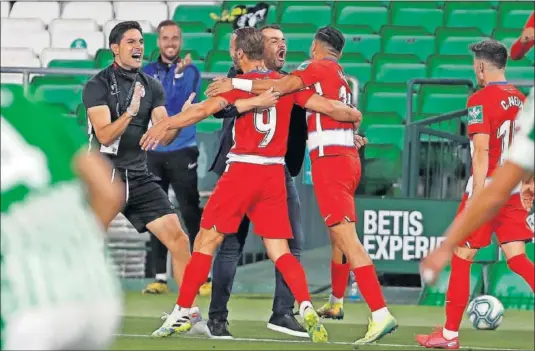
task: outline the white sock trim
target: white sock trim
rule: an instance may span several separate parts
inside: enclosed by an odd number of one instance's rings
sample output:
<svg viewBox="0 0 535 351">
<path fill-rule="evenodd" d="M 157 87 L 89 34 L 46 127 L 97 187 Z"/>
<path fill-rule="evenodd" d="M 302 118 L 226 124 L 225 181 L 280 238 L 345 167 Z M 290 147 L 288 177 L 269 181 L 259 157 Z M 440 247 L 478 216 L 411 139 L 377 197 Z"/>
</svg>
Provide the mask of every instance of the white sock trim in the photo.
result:
<svg viewBox="0 0 535 351">
<path fill-rule="evenodd" d="M 163 281 L 167 282 L 168 278 L 166 273 L 159 273 L 155 275 L 155 280 L 159 281 Z"/>
<path fill-rule="evenodd" d="M 454 338 L 458 337 L 459 333 L 458 331 L 452 331 L 448 330 L 445 328 L 443 328 L 443 332 L 442 333 L 445 339 L 450 340 L 454 339 Z"/>
<path fill-rule="evenodd" d="M 299 309 L 300 316 L 304 318 L 304 313 L 307 307 L 308 308 L 313 308 L 313 307 L 310 301 L 305 301 L 301 303 Z"/>
<path fill-rule="evenodd" d="M 390 315 L 390 313 L 387 307 L 384 307 L 380 309 L 372 312 L 372 320 L 375 322 L 380 322 Z"/>
<path fill-rule="evenodd" d="M 343 304 L 343 302 L 344 298 L 342 297 L 343 298 L 338 298 L 334 296 L 331 293 L 329 301 L 332 304 L 336 304 L 338 303 Z"/>
</svg>

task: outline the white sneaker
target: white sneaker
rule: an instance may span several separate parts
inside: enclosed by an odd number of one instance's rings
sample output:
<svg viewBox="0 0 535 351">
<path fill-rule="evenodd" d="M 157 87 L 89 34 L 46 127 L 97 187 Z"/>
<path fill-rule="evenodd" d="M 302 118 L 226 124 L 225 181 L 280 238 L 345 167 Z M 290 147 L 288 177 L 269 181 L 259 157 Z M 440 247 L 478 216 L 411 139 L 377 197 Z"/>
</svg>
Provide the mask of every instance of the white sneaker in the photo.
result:
<svg viewBox="0 0 535 351">
<path fill-rule="evenodd" d="M 175 305 L 175 307 L 170 314 L 164 313 L 162 319 L 166 319 L 165 320 L 161 327 L 152 333 L 152 337 L 167 337 L 175 333 L 184 333 L 188 331 L 192 328 L 192 323 L 189 316 L 189 310 L 186 316 L 184 309 L 183 311 L 179 306 Z"/>
</svg>

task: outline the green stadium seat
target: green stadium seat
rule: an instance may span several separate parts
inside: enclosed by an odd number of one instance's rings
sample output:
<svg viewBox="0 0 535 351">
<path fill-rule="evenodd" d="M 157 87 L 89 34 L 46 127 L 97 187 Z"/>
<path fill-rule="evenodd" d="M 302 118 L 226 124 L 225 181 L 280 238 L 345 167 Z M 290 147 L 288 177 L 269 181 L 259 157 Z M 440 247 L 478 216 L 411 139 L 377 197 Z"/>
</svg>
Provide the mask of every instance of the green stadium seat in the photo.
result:
<svg viewBox="0 0 535 351">
<path fill-rule="evenodd" d="M 297 24 L 293 23 L 286 23 L 281 25 L 281 30 L 282 30 L 284 34 L 291 33 L 305 33 L 309 35 L 310 35 L 311 40 L 312 39 L 317 29 L 315 25 L 308 23 Z"/>
<path fill-rule="evenodd" d="M 466 102 L 469 95 L 468 87 L 464 86 L 424 85 L 421 89 L 418 99 L 417 110 L 419 114 L 432 114 L 436 115 L 459 110 L 466 108 Z"/>
<path fill-rule="evenodd" d="M 83 85 L 79 84 L 68 84 L 58 85 L 54 84 L 52 85 L 42 84 L 34 88 L 33 98 L 37 100 L 44 101 L 51 103 L 56 103 L 65 105 L 69 110 L 71 112 L 75 112 L 82 99 L 82 95 Z"/>
<path fill-rule="evenodd" d="M 308 55 L 309 54 L 311 45 L 313 40 L 313 36 L 309 33 L 285 33 L 285 37 L 287 42 L 288 51 L 293 51 L 295 52 L 300 51 Z"/>
<path fill-rule="evenodd" d="M 336 27 L 343 32 L 346 41 L 342 57 L 347 54 L 361 54 L 366 60 L 371 61 L 374 55 L 380 52 L 381 47 L 380 36 L 373 31 L 370 27 L 364 26 L 355 26 L 341 25 Z"/>
<path fill-rule="evenodd" d="M 290 5 L 283 9 L 280 18 L 280 24 L 283 25 L 287 23 L 294 23 L 298 24 L 303 23 L 308 23 L 313 25 L 318 28 L 331 24 L 332 12 L 331 7 L 327 5 L 316 5 L 310 6 L 306 5 Z"/>
<path fill-rule="evenodd" d="M 108 49 L 99 49 L 96 54 L 95 57 L 95 67 L 98 68 L 104 68 L 108 66 L 113 62 L 114 58 L 112 51 Z"/>
<path fill-rule="evenodd" d="M 222 10 L 220 5 L 188 5 L 186 6 L 177 6 L 173 15 L 172 19 L 180 25 L 186 22 L 198 22 L 203 23 L 206 29 L 212 28 L 216 21 L 210 17 L 210 13 L 214 13 L 221 17 Z"/>
<path fill-rule="evenodd" d="M 534 68 L 529 59 L 525 59 L 516 61 L 509 60 L 506 67 L 506 76 L 508 80 L 512 82 L 518 80 L 527 80 L 533 82 L 535 79 Z"/>
<path fill-rule="evenodd" d="M 488 294 L 496 297 L 501 301 L 505 308 L 513 308 L 518 309 L 533 310 L 534 306 L 534 295 L 529 286 L 520 276 L 510 270 L 506 262 L 501 261 L 492 266 L 489 275 L 490 286 L 489 284 Z"/>
<path fill-rule="evenodd" d="M 427 61 L 428 75 L 430 78 L 463 79 L 469 79 L 474 81 L 475 75 L 473 65 L 473 60 L 472 56 L 464 55 L 431 55 Z"/>
<path fill-rule="evenodd" d="M 419 303 L 420 305 L 435 306 L 443 306 L 445 302 L 445 297 L 449 282 L 449 278 L 451 271 L 451 266 L 447 266 L 442 272 L 434 285 L 425 287 L 421 294 Z M 471 299 L 479 295 L 482 290 L 484 280 L 483 277 L 483 272 L 482 265 L 472 263 L 470 279 L 470 299 Z"/>
<path fill-rule="evenodd" d="M 218 119 L 213 117 L 210 117 L 206 119 L 197 124 L 197 132 L 200 133 L 212 133 L 222 128 L 222 119 Z"/>
<path fill-rule="evenodd" d="M 523 28 L 528 18 L 534 10 L 533 2 L 527 1 L 501 1 L 498 7 L 498 18 L 497 25 L 502 28 L 512 28 L 519 29 Z M 520 32 L 516 34 L 519 36 Z"/>
<path fill-rule="evenodd" d="M 367 84 L 364 90 L 363 98 L 361 100 L 362 111 L 367 112 L 387 112 L 395 114 L 401 117 L 405 116 L 407 105 L 407 88 L 406 84 L 391 84 L 371 82 Z"/>
<path fill-rule="evenodd" d="M 421 63 L 417 57 L 413 55 L 403 55 L 379 54 L 374 57 L 372 67 L 372 76 L 375 81 L 381 83 L 403 83 L 416 78 L 426 78 L 427 76 L 426 68 L 425 64 Z"/>
<path fill-rule="evenodd" d="M 210 72 L 223 73 L 226 75 L 233 64 L 228 51 L 211 51 L 207 57 L 205 68 L 206 72 Z"/>
<path fill-rule="evenodd" d="M 489 3 L 483 2 L 473 2 L 451 1 L 445 4 L 444 10 L 445 26 L 450 27 L 474 27 L 478 29 L 485 35 L 490 35 L 496 26 L 497 17 L 495 9 L 491 7 Z"/>
<path fill-rule="evenodd" d="M 367 178 L 372 180 L 393 181 L 401 177 L 402 150 L 403 148 L 405 127 L 401 125 L 369 125 L 366 130 L 366 135 L 368 139 L 368 143 L 365 149 L 365 156 L 367 161 L 365 170 Z"/>
<path fill-rule="evenodd" d="M 48 64 L 48 68 L 58 68 L 79 69 L 94 69 L 94 60 L 73 60 L 53 59 Z M 78 79 L 79 83 L 83 83 L 87 81 L 92 76 L 80 75 L 73 75 Z"/>
<path fill-rule="evenodd" d="M 427 33 L 420 27 L 410 27 L 388 26 L 384 26 L 381 31 L 381 35 L 382 41 L 381 45 L 383 53 L 392 54 L 412 54 L 417 56 L 421 62 L 425 62 L 428 56 L 435 52 L 435 37 Z"/>
<path fill-rule="evenodd" d="M 487 38 L 478 30 L 473 28 L 455 28 L 441 27 L 436 30 L 437 49 L 436 53 L 444 55 L 465 55 L 469 53 L 469 45 Z"/>
<path fill-rule="evenodd" d="M 391 17 L 391 24 L 397 26 L 404 26 L 408 27 L 417 26 L 423 27 L 429 33 L 434 33 L 437 28 L 443 25 L 443 13 L 442 9 L 438 7 L 436 3 L 424 1 L 423 2 L 405 1 L 396 1 L 391 3 L 390 7 Z"/>
<path fill-rule="evenodd" d="M 202 32 L 206 31 L 206 27 L 204 23 L 202 22 L 181 22 L 183 23 L 179 23 L 180 28 L 182 33 L 195 33 Z"/>
<path fill-rule="evenodd" d="M 290 72 L 296 69 L 300 64 L 308 59 L 308 55 L 307 55 L 302 52 L 287 52 L 286 56 L 286 60 L 285 64 L 283 68 L 285 71 Z"/>
<path fill-rule="evenodd" d="M 186 50 L 181 50 L 180 55 L 181 57 L 185 57 L 189 53 L 193 61 L 198 61 L 201 59 L 199 55 L 196 51 Z M 151 54 L 149 58 L 149 62 L 153 62 L 157 60 L 160 55 L 160 51 L 157 47 Z"/>
<path fill-rule="evenodd" d="M 379 32 L 382 26 L 388 24 L 389 11 L 379 3 L 362 2 L 346 2 L 340 1 L 335 5 L 334 16 L 334 23 L 337 25 L 347 25 L 368 26 L 376 32 Z"/>
<path fill-rule="evenodd" d="M 392 125 L 396 126 L 398 125 L 402 125 L 403 121 L 402 121 L 401 117 L 396 114 L 388 113 L 380 113 L 382 112 L 374 113 L 370 112 L 364 114 L 359 130 L 363 131 L 367 131 L 368 127 L 378 125 Z"/>
<path fill-rule="evenodd" d="M 153 51 L 159 47 L 157 47 L 158 33 L 143 33 L 144 45 L 144 58 L 150 58 Z"/>
<path fill-rule="evenodd" d="M 340 60 L 340 65 L 344 68 L 344 73 L 357 79 L 359 83 L 359 90 L 362 91 L 367 83 L 371 80 L 372 65 L 360 54 L 343 54 Z"/>
<path fill-rule="evenodd" d="M 493 33 L 493 38 L 503 43 L 508 49 L 509 50 L 516 39 L 519 37 L 520 33 L 518 29 L 498 28 L 496 28 Z"/>
<path fill-rule="evenodd" d="M 213 46 L 213 38 L 211 33 L 183 33 L 183 50 L 188 51 L 195 51 L 201 58 L 205 58 L 210 51 L 212 50 Z M 227 45 L 227 51 L 228 49 L 228 43 Z"/>
</svg>

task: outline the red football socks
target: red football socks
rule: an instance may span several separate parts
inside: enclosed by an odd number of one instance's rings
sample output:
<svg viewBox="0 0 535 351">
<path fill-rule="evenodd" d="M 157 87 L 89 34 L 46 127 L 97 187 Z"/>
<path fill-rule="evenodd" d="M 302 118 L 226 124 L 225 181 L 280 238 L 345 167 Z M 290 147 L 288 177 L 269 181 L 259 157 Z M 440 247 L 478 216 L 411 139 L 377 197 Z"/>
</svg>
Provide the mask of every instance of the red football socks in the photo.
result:
<svg viewBox="0 0 535 351">
<path fill-rule="evenodd" d="M 360 293 L 368 305 L 371 311 L 373 312 L 385 307 L 386 305 L 383 295 L 381 287 L 379 283 L 374 265 L 368 265 L 353 269 L 354 274 Z"/>
<path fill-rule="evenodd" d="M 461 258 L 454 254 L 451 261 L 451 270 L 446 297 L 446 318 L 445 329 L 452 331 L 458 331 L 461 323 L 463 314 L 466 308 L 469 299 L 470 279 L 470 272 L 472 261 Z"/>
<path fill-rule="evenodd" d="M 183 308 L 191 308 L 200 287 L 207 280 L 210 270 L 213 256 L 204 254 L 199 252 L 193 252 L 192 256 L 185 269 L 182 283 L 180 287 L 180 291 L 177 300 L 177 305 Z"/>
<path fill-rule="evenodd" d="M 534 291 L 535 270 L 533 262 L 529 260 L 525 254 L 520 254 L 509 259 L 507 262 L 508 265 L 511 270 L 522 277 L 528 284 L 531 288 L 532 291 Z"/>
<path fill-rule="evenodd" d="M 350 268 L 349 263 L 345 263 L 340 264 L 333 261 L 331 261 L 331 271 L 332 291 L 332 295 L 336 298 L 340 299 L 344 297 L 350 272 Z"/>
<path fill-rule="evenodd" d="M 278 258 L 275 264 L 276 269 L 280 272 L 295 298 L 298 303 L 300 304 L 305 301 L 311 301 L 311 299 L 306 278 L 306 275 L 302 266 L 298 260 L 290 253 L 286 253 Z"/>
</svg>

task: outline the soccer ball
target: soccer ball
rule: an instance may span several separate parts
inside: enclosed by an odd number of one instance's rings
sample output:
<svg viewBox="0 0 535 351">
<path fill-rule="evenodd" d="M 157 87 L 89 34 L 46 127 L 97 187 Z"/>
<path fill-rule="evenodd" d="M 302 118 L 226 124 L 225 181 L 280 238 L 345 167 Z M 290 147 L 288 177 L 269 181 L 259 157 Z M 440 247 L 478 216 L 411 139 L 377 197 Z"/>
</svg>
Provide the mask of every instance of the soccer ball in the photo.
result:
<svg viewBox="0 0 535 351">
<path fill-rule="evenodd" d="M 484 295 L 475 298 L 470 303 L 467 310 L 467 314 L 474 328 L 478 330 L 496 330 L 503 321 L 504 308 L 501 302 L 495 297 L 488 295 Z"/>
</svg>

